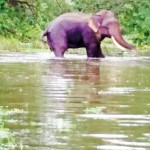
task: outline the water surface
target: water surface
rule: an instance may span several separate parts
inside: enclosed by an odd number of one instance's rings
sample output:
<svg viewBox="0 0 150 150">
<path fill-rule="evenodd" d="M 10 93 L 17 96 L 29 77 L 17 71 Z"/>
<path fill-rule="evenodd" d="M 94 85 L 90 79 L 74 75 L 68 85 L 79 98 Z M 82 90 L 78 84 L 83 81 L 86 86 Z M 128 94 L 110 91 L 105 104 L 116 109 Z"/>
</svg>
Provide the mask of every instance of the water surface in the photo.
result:
<svg viewBox="0 0 150 150">
<path fill-rule="evenodd" d="M 54 59 L 54 57 L 46 53 L 2 53 L 0 56 L 0 106 L 7 107 L 10 111 L 9 117 L 5 118 L 5 126 L 10 129 L 16 139 L 17 146 L 16 149 L 20 149 L 20 144 L 24 150 L 56 150 L 60 149 L 69 150 L 91 150 L 95 149 L 106 150 L 145 150 L 150 149 L 150 64 L 150 57 L 126 57 L 116 58 L 110 57 L 100 60 L 92 60 L 86 59 L 86 56 L 67 55 L 65 59 Z"/>
</svg>

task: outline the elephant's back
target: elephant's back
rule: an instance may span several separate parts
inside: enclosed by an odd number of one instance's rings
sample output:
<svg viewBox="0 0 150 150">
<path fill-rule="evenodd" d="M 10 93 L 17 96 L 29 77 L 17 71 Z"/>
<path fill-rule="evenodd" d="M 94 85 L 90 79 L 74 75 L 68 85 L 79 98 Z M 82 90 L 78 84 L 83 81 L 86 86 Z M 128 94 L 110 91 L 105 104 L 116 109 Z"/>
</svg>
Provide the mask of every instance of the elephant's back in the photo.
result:
<svg viewBox="0 0 150 150">
<path fill-rule="evenodd" d="M 47 30 L 49 32 L 60 29 L 69 30 L 69 28 L 75 28 L 76 26 L 81 27 L 85 25 L 88 21 L 90 19 L 91 15 L 80 13 L 66 13 L 64 14 L 63 14 L 53 20 L 50 24 Z"/>
<path fill-rule="evenodd" d="M 61 18 L 66 18 L 70 19 L 79 20 L 85 21 L 89 19 L 90 19 L 91 15 L 89 14 L 87 14 L 79 12 L 80 13 L 65 13 L 59 16 Z"/>
</svg>

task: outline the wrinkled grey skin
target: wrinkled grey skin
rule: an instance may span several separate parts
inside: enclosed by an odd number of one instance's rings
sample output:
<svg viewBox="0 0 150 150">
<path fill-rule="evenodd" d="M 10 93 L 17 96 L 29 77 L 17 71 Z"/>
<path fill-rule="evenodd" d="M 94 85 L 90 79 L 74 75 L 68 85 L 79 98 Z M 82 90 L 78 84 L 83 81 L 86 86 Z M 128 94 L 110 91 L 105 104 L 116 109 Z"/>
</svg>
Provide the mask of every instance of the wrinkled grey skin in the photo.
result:
<svg viewBox="0 0 150 150">
<path fill-rule="evenodd" d="M 118 21 L 115 17 L 114 13 L 111 11 L 106 10 L 102 10 L 93 15 L 86 14 L 80 13 L 66 13 L 61 15 L 51 22 L 51 23 L 48 27 L 44 32 L 41 37 L 42 40 L 47 43 L 54 53 L 56 57 L 63 57 L 65 52 L 68 48 L 76 48 L 85 47 L 87 52 L 87 56 L 90 57 L 95 58 L 104 57 L 104 55 L 102 52 L 100 45 L 102 40 L 106 37 L 110 38 L 113 36 L 117 43 L 123 47 L 130 50 L 135 50 L 134 46 L 133 46 L 129 44 L 123 39 Z M 91 25 L 95 27 L 90 26 L 88 22 L 92 20 L 93 25 Z M 47 36 L 47 42 L 45 41 L 44 40 L 44 36 Z"/>
</svg>

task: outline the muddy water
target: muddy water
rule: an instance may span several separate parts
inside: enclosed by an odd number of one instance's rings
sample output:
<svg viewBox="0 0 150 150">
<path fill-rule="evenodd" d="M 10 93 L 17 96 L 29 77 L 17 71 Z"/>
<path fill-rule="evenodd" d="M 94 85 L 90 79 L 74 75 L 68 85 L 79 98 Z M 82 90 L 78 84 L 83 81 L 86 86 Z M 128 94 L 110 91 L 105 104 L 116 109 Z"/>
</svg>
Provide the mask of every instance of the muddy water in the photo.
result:
<svg viewBox="0 0 150 150">
<path fill-rule="evenodd" d="M 108 58 L 101 60 L 87 60 L 86 57 L 69 55 L 66 59 L 55 59 L 47 54 L 42 53 L 38 54 L 9 53 L 9 54 L 0 54 L 0 105 L 6 107 L 10 110 L 9 117 L 5 118 L 5 125 L 14 135 L 16 139 L 17 147 L 14 149 L 33 150 L 56 150 L 60 149 L 69 150 L 91 150 L 95 149 L 106 150 L 145 150 L 150 149 L 150 58 L 146 57 L 131 58 Z"/>
</svg>

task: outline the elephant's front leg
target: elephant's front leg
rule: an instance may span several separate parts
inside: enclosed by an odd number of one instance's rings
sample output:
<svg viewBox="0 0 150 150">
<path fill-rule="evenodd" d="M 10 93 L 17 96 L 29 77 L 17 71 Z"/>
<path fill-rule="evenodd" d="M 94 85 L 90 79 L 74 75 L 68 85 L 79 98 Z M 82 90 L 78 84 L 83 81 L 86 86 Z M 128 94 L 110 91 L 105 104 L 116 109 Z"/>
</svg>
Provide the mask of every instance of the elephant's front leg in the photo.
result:
<svg viewBox="0 0 150 150">
<path fill-rule="evenodd" d="M 102 51 L 101 45 L 99 45 L 99 55 L 98 53 L 99 57 L 104 58 L 105 58 L 105 56 Z"/>
<path fill-rule="evenodd" d="M 99 43 L 95 42 L 97 43 L 89 43 L 86 47 L 87 55 L 88 57 L 97 58 L 104 58 L 105 57 L 104 54 L 103 54 Z"/>
<path fill-rule="evenodd" d="M 66 39 L 62 38 L 61 37 L 59 41 L 59 38 L 58 40 L 55 38 L 49 42 L 50 47 L 54 53 L 56 57 L 64 57 L 64 54 L 68 47 L 67 48 L 67 44 Z"/>
<path fill-rule="evenodd" d="M 104 58 L 104 53 L 103 55 L 100 45 L 99 41 L 100 42 L 97 38 L 94 31 L 89 28 L 86 28 L 83 33 L 83 38 L 84 44 L 87 52 L 87 56 L 89 57 L 98 58 L 102 57 L 100 58 Z"/>
</svg>

